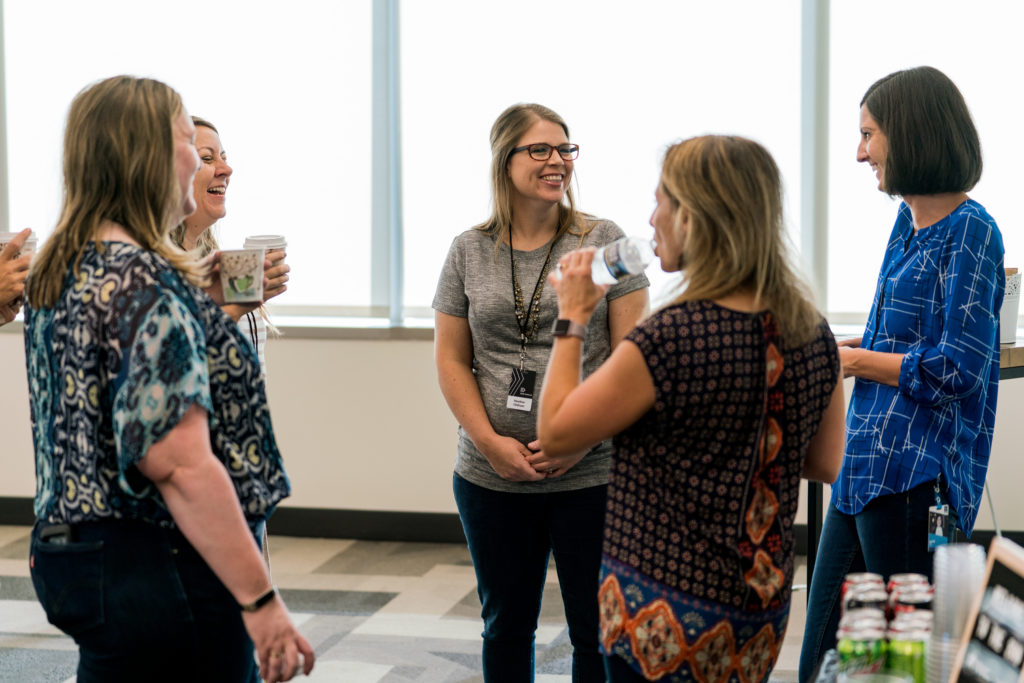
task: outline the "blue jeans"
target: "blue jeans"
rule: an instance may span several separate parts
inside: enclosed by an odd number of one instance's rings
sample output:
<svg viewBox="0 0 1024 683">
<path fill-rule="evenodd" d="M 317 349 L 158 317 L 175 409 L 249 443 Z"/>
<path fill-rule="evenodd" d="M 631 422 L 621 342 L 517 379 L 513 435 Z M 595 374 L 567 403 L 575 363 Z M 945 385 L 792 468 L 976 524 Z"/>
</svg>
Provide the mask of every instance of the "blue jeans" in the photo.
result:
<svg viewBox="0 0 1024 683">
<path fill-rule="evenodd" d="M 927 524 L 928 508 L 935 503 L 934 480 L 920 485 L 906 492 L 878 497 L 868 503 L 860 513 L 853 515 L 844 514 L 831 506 L 824 523 L 809 592 L 805 627 L 799 666 L 799 682 L 806 683 L 827 651 L 835 646 L 841 607 L 841 587 L 847 573 L 864 571 L 882 574 L 884 582 L 894 573 L 912 572 L 932 576 L 932 555 L 927 548 Z"/>
<path fill-rule="evenodd" d="M 193 681 L 258 683 L 259 675 L 253 652 L 253 644 L 245 630 L 236 601 L 178 530 L 163 529 L 143 522 L 109 520 L 73 525 L 71 538 L 56 542 L 40 540 L 41 522 L 32 531 L 30 558 L 32 582 L 49 621 L 74 639 L 80 650 L 77 678 L 79 683 L 134 681 Z"/>
<path fill-rule="evenodd" d="M 534 642 L 549 556 L 553 551 L 573 653 L 572 681 L 583 683 L 604 681 L 604 670 L 598 644 L 598 608 L 597 599 L 606 494 L 606 485 L 565 492 L 522 494 L 495 491 L 480 487 L 454 474 L 453 489 L 474 566 L 484 622 L 483 641 L 483 672 L 486 683 L 534 681 Z"/>
</svg>

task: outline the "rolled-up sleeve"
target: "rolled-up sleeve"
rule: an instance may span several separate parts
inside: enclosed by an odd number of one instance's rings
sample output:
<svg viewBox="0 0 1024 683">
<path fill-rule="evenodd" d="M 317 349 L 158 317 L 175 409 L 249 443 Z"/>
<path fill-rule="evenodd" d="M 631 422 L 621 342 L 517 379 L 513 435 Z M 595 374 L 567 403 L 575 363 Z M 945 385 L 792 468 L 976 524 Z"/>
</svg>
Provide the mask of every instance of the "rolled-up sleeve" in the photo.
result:
<svg viewBox="0 0 1024 683">
<path fill-rule="evenodd" d="M 939 328 L 937 335 L 928 334 L 929 330 L 922 330 L 923 340 L 909 347 L 902 362 L 899 381 L 900 389 L 916 402 L 927 407 L 963 399 L 985 389 L 994 355 L 998 354 L 997 338 L 1000 306 L 1003 298 L 1004 281 L 1002 241 L 992 224 L 973 216 L 967 219 L 961 240 L 942 255 L 936 298 L 925 305 L 933 309 L 927 314 Z M 938 343 L 929 343 L 937 337 Z"/>
</svg>

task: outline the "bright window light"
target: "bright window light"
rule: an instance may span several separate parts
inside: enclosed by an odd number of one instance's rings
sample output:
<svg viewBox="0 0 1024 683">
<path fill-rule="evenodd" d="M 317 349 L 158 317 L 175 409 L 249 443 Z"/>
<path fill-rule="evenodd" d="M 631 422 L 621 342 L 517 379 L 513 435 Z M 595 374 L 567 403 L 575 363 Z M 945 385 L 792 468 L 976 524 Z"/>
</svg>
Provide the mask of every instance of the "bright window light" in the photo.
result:
<svg viewBox="0 0 1024 683">
<path fill-rule="evenodd" d="M 581 210 L 616 221 L 627 234 L 652 235 L 649 220 L 663 152 L 672 141 L 704 133 L 729 133 L 751 137 L 765 144 L 779 162 L 786 185 L 788 219 L 794 242 L 798 244 L 800 140 L 800 4 L 727 1 L 716 3 L 571 0 L 556 3 L 525 0 L 512 5 L 471 0 L 442 0 L 401 4 L 402 121 L 405 263 L 404 294 L 407 313 L 428 314 L 438 275 L 453 237 L 489 216 L 489 129 L 497 115 L 511 103 L 532 101 L 547 105 L 564 117 L 581 152 L 574 167 Z M 649 270 L 655 295 L 669 281 L 655 264 Z"/>
<path fill-rule="evenodd" d="M 187 1 L 172 5 L 124 0 L 4 2 L 11 229 L 32 227 L 42 239 L 51 232 L 59 210 L 61 149 L 64 121 L 71 99 L 85 85 L 105 77 L 123 73 L 158 78 L 179 90 L 189 111 L 216 124 L 234 171 L 227 198 L 228 216 L 217 227 L 222 246 L 241 246 L 246 234 L 285 234 L 293 277 L 278 306 L 342 307 L 350 311 L 368 310 L 370 299 L 370 241 L 371 1 L 333 2 L 306 0 L 282 3 L 224 0 L 214 3 Z"/>
</svg>

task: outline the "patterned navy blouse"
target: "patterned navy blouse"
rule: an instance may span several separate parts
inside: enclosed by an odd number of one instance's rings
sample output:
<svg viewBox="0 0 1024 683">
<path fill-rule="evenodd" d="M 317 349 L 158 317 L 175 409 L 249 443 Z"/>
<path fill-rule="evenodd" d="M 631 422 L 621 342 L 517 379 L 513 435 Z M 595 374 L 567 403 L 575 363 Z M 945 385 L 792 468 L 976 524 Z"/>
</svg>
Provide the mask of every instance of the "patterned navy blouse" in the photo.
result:
<svg viewBox="0 0 1024 683">
<path fill-rule="evenodd" d="M 52 523 L 77 523 L 112 518 L 136 519 L 172 527 L 174 523 L 158 490 L 136 467 L 150 447 L 175 427 L 193 403 L 207 410 L 213 452 L 228 470 L 249 526 L 254 529 L 290 491 L 275 441 L 258 360 L 234 323 L 207 295 L 186 283 L 177 270 L 157 254 L 122 242 L 104 242 L 101 248 L 90 242 L 83 252 L 77 275 L 70 267 L 62 295 L 54 308 L 25 308 L 25 337 L 37 479 L 36 518 Z"/>
<path fill-rule="evenodd" d="M 813 340 L 799 347 L 785 344 L 770 313 L 740 313 L 703 300 L 669 306 L 641 323 L 625 338 L 639 346 L 655 388 L 655 405 L 634 424 L 616 436 L 606 514 L 599 600 L 602 651 L 619 657 L 652 681 L 765 681 L 776 661 L 788 620 L 795 545 L 793 526 L 805 458 L 841 372 L 833 335 L 823 320 Z"/>
</svg>

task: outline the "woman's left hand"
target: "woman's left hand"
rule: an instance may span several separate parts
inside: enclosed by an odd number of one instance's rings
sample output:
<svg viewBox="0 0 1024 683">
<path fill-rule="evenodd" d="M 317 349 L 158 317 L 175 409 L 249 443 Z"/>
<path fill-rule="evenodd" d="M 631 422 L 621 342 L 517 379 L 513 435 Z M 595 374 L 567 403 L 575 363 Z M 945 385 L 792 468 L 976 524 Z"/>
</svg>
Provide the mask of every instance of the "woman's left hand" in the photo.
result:
<svg viewBox="0 0 1024 683">
<path fill-rule="evenodd" d="M 586 324 L 597 306 L 606 293 L 608 286 L 596 285 L 591 278 L 591 266 L 595 251 L 594 247 L 587 247 L 566 254 L 559 261 L 559 271 L 549 275 L 548 279 L 557 294 L 559 306 L 559 318 L 572 320 L 581 324 Z"/>
<path fill-rule="evenodd" d="M 264 299 L 264 303 L 270 299 L 284 292 L 287 288 L 286 284 L 289 279 L 290 266 L 284 263 L 286 253 L 282 250 L 276 250 L 267 254 L 265 264 Z"/>
<path fill-rule="evenodd" d="M 557 477 L 564 474 L 581 460 L 586 455 L 586 451 L 560 456 L 551 456 L 545 453 L 541 448 L 539 440 L 536 440 L 526 445 L 530 450 L 535 452 L 526 458 L 527 462 L 538 472 L 549 477 Z"/>
</svg>

